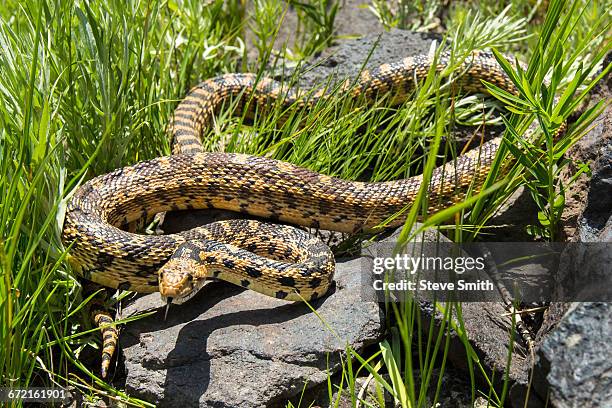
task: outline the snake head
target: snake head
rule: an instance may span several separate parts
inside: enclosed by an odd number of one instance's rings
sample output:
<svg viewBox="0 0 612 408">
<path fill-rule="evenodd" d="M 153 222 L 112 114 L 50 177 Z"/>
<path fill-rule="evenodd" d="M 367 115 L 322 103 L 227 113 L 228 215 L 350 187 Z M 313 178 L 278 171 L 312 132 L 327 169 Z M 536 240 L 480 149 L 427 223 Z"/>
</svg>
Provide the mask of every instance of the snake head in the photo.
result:
<svg viewBox="0 0 612 408">
<path fill-rule="evenodd" d="M 203 266 L 197 263 L 195 260 L 186 258 L 171 258 L 159 271 L 159 288 L 162 298 L 168 299 L 172 299 L 173 303 L 181 303 L 195 295 L 200 287 L 206 282 L 205 275 L 202 271 Z"/>
</svg>

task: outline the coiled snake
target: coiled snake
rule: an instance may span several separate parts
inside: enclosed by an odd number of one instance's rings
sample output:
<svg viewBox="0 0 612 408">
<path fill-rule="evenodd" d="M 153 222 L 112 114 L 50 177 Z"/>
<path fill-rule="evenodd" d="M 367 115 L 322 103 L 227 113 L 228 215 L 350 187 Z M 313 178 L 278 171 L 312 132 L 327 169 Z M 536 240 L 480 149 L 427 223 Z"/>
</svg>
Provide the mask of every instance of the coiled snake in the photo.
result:
<svg viewBox="0 0 612 408">
<path fill-rule="evenodd" d="M 105 286 L 141 292 L 160 291 L 163 296 L 179 298 L 188 296 L 208 278 L 222 279 L 265 294 L 292 301 L 314 299 L 326 294 L 332 280 L 334 269 L 333 255 L 326 245 L 298 228 L 245 220 L 223 221 L 173 235 L 141 235 L 128 232 L 120 227 L 162 211 L 212 208 L 230 210 L 285 223 L 345 232 L 373 229 L 412 203 L 422 183 L 422 176 L 387 182 L 355 182 L 329 177 L 285 162 L 243 154 L 205 153 L 200 140 L 223 103 L 230 98 L 240 98 L 238 110 L 276 102 L 309 106 L 329 96 L 324 90 L 307 97 L 299 91 L 285 88 L 276 81 L 251 74 L 227 74 L 206 81 L 193 88 L 175 110 L 172 126 L 173 155 L 138 163 L 92 179 L 78 189 L 68 205 L 62 238 L 70 247 L 70 262 L 82 277 Z M 463 200 L 469 187 L 476 192 L 485 179 L 502 139 L 496 137 L 434 171 L 428 190 L 429 212 L 433 213 Z M 392 93 L 396 102 L 409 95 L 418 81 L 425 78 L 432 64 L 430 56 L 413 56 L 363 73 L 349 89 L 351 96 L 372 100 L 378 95 Z M 514 87 L 491 53 L 476 51 L 464 61 L 457 84 L 469 92 L 486 92 L 482 79 L 514 93 Z M 103 376 L 115 346 L 116 330 L 110 325 L 104 333 Z M 448 65 L 450 55 L 444 54 L 437 60 L 436 71 L 440 71 Z M 112 322 L 109 316 L 98 312 L 95 323 L 106 324 Z M 397 216 L 387 227 L 402 225 L 406 216 Z"/>
</svg>

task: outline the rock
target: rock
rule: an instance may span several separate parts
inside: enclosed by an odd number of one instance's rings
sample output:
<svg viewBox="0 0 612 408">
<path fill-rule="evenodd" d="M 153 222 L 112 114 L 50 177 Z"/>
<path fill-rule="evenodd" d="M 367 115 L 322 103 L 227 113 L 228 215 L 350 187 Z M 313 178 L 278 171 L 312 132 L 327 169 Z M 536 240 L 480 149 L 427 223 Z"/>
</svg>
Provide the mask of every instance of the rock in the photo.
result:
<svg viewBox="0 0 612 408">
<path fill-rule="evenodd" d="M 571 160 L 588 163 L 592 172 L 590 180 L 586 175 L 582 175 L 569 189 L 566 195 L 566 206 L 563 213 L 562 222 L 563 231 L 568 240 L 582 242 L 607 242 L 612 241 L 612 196 L 612 105 L 608 104 L 601 115 L 593 122 L 592 129 L 571 148 L 567 155 Z M 612 98 L 612 74 L 609 74 L 596 85 L 590 97 L 591 104 Z M 612 63 L 612 53 L 608 53 L 603 66 Z M 563 180 L 567 181 L 572 174 L 568 171 Z M 569 170 L 576 171 L 575 167 Z"/>
<path fill-rule="evenodd" d="M 612 353 L 609 341 L 612 336 L 612 303 L 584 302 L 572 304 L 564 303 L 555 303 L 550 307 L 541 331 L 538 335 L 542 346 L 538 349 L 535 388 L 542 397 L 548 396 L 553 407 L 612 407 L 611 363 L 609 357 Z M 579 294 L 578 300 L 592 300 L 610 302 L 612 252 L 609 247 L 612 240 L 612 106 L 608 105 L 600 117 L 596 119 L 592 129 L 571 152 L 571 158 L 590 163 L 592 174 L 590 181 L 584 177 L 574 186 L 569 208 L 570 212 L 576 214 L 576 233 L 568 235 L 577 243 L 569 246 L 565 252 L 560 272 L 556 278 L 560 288 L 573 288 L 584 282 L 593 282 Z M 612 97 L 612 75 L 608 75 L 597 87 L 592 98 L 595 102 Z M 611 52 L 603 64 L 611 63 L 612 58 Z"/>
<path fill-rule="evenodd" d="M 521 185 L 496 211 L 487 224 L 490 228 L 487 232 L 487 241 L 492 242 L 529 242 L 535 238 L 527 233 L 526 225 L 538 225 L 539 222 L 537 217 L 538 209 L 528 189 Z"/>
<path fill-rule="evenodd" d="M 299 85 L 304 88 L 325 86 L 331 78 L 331 83 L 349 78 L 353 78 L 364 68 L 370 70 L 378 67 L 383 64 L 401 61 L 406 56 L 422 54 L 429 52 L 433 42 L 440 44 L 441 36 L 434 34 L 420 33 L 396 29 L 381 32 L 379 28 L 358 40 L 346 41 L 337 46 L 333 46 L 326 49 L 317 57 L 305 64 L 300 73 L 298 81 Z"/>
<path fill-rule="evenodd" d="M 576 303 L 564 317 L 554 331 L 548 335 L 539 349 L 537 365 L 540 376 L 535 378 L 546 379 L 546 383 L 535 382 L 538 391 L 544 395 L 549 391 L 551 406 L 558 408 L 572 407 L 591 408 L 612 408 L 612 365 L 609 358 L 612 353 L 612 344 L 610 340 L 612 333 L 612 303 Z"/>
<path fill-rule="evenodd" d="M 209 283 L 194 298 L 183 305 L 171 307 L 168 320 L 163 322 L 163 307 L 158 293 L 144 296 L 124 310 L 125 316 L 156 309 L 156 314 L 127 325 L 121 336 L 127 374 L 126 392 L 161 406 L 265 407 L 280 405 L 289 398 L 301 393 L 305 384 L 309 388 L 326 381 L 328 372 L 333 373 L 340 366 L 340 357 L 347 344 L 358 350 L 381 340 L 383 316 L 374 297 L 365 298 L 362 290 L 361 259 L 338 261 L 336 276 L 336 290 L 329 296 L 312 304 L 322 321 L 303 303 L 292 304 L 221 282 Z"/>
<path fill-rule="evenodd" d="M 559 268 L 555 276 L 556 285 L 553 300 L 565 302 L 580 301 L 599 301 L 608 302 L 612 301 L 612 255 L 612 244 L 608 242 L 581 242 L 579 243 L 568 243 L 561 255 Z"/>
<path fill-rule="evenodd" d="M 607 141 L 605 145 L 601 146 L 601 156 L 591 165 L 592 173 L 586 206 L 578 222 L 579 238 L 580 242 L 612 242 L 612 106 L 603 114 L 608 116 L 606 129 Z"/>
</svg>

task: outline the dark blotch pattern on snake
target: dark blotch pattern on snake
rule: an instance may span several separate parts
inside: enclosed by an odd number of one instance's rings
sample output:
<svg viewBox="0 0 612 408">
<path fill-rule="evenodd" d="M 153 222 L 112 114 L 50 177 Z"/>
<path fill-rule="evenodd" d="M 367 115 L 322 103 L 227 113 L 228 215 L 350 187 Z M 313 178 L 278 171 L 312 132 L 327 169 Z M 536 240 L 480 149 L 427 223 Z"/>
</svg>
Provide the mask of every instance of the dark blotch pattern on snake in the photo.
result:
<svg viewBox="0 0 612 408">
<path fill-rule="evenodd" d="M 224 221 L 177 234 L 156 236 L 130 233 L 121 228 L 132 222 L 163 211 L 212 208 L 235 211 L 296 225 L 348 232 L 373 229 L 393 215 L 410 206 L 422 185 L 421 175 L 397 181 L 367 183 L 342 180 L 324 175 L 281 161 L 243 154 L 203 152 L 201 140 L 223 103 L 240 98 L 235 114 L 241 115 L 245 105 L 252 109 L 273 103 L 311 105 L 330 97 L 323 90 L 304 98 L 305 93 L 283 87 L 280 83 L 251 74 L 227 74 L 208 80 L 193 88 L 176 109 L 171 126 L 173 155 L 138 163 L 92 179 L 78 189 L 68 205 L 62 240 L 71 245 L 70 260 L 76 271 L 84 277 L 105 286 L 141 292 L 161 291 L 164 296 L 185 297 L 206 278 L 222 279 L 265 294 L 288 300 L 312 299 L 325 295 L 332 281 L 334 264 L 332 252 L 318 240 L 299 229 L 253 221 Z M 470 188 L 477 193 L 488 173 L 502 139 L 496 138 L 434 170 L 428 190 L 429 213 L 433 213 L 462 201 Z M 429 56 L 415 56 L 362 73 L 356 82 L 345 89 L 353 96 L 373 100 L 380 95 L 392 94 L 395 102 L 401 101 L 414 90 L 415 83 L 425 78 L 431 67 Z M 481 81 L 485 80 L 515 94 L 514 86 L 490 53 L 474 52 L 463 64 L 455 84 L 468 92 L 487 92 Z M 447 66 L 449 56 L 443 53 L 435 66 L 438 72 Z M 402 225 L 406 215 L 395 218 L 387 227 Z"/>
</svg>

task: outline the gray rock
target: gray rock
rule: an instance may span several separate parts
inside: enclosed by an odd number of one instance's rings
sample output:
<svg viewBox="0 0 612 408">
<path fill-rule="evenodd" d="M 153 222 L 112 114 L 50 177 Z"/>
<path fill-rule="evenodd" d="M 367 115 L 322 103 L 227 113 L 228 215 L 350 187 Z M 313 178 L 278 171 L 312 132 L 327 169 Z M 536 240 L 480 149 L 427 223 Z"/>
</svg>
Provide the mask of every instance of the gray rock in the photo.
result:
<svg viewBox="0 0 612 408">
<path fill-rule="evenodd" d="M 612 125 L 612 108 L 608 106 L 607 115 L 607 141 L 601 148 L 601 156 L 590 166 L 593 172 L 588 195 L 587 204 L 579 220 L 579 238 L 581 242 L 612 242 Z"/>
<path fill-rule="evenodd" d="M 556 282 L 554 300 L 569 302 L 574 301 L 598 301 L 607 302 L 612 301 L 612 242 L 580 242 L 578 243 L 568 243 L 561 255 L 559 268 L 555 276 Z"/>
<path fill-rule="evenodd" d="M 591 129 L 568 153 L 569 157 L 577 161 L 588 163 L 592 172 L 592 176 L 589 180 L 586 176 L 581 177 L 571 188 L 565 203 L 567 207 L 564 213 L 576 214 L 575 221 L 577 231 L 572 240 L 580 242 L 612 242 L 612 114 L 612 106 L 608 104 L 601 115 L 594 121 Z M 612 98 L 612 74 L 607 74 L 596 86 L 591 96 L 591 104 Z M 609 53 L 604 62 L 604 66 L 612 62 L 612 53 Z"/>
<path fill-rule="evenodd" d="M 250 407 L 275 406 L 302 392 L 304 386 L 313 387 L 327 380 L 328 372 L 333 373 L 340 366 L 340 357 L 347 344 L 358 350 L 381 339 L 383 316 L 373 296 L 365 299 L 362 288 L 362 261 L 358 259 L 338 262 L 335 293 L 312 304 L 320 318 L 303 303 L 292 304 L 220 282 L 208 284 L 198 295 L 183 305 L 171 307 L 168 320 L 163 322 L 163 307 L 158 293 L 144 296 L 124 310 L 125 315 L 154 310 L 155 314 L 127 325 L 121 337 L 127 374 L 126 389 L 129 393 L 161 406 Z"/>
<path fill-rule="evenodd" d="M 552 407 L 563 408 L 577 407 L 584 408 L 612 408 L 612 366 L 610 360 L 612 353 L 612 344 L 610 340 L 612 333 L 612 303 L 576 303 L 568 312 L 554 331 L 548 335 L 539 350 L 537 366 L 541 378 L 545 377 L 547 385 L 539 382 L 535 384 L 541 392 L 550 391 L 550 402 Z"/>
<path fill-rule="evenodd" d="M 299 85 L 306 88 L 314 86 L 324 86 L 328 81 L 332 82 L 354 77 L 364 68 L 370 70 L 378 67 L 383 64 L 400 61 L 407 56 L 427 53 L 434 41 L 439 45 L 442 37 L 436 34 L 420 33 L 396 29 L 388 31 L 382 31 L 378 29 L 358 40 L 346 41 L 337 46 L 330 47 L 323 51 L 320 56 L 305 64 L 299 76 Z"/>
<path fill-rule="evenodd" d="M 487 241 L 494 242 L 528 242 L 533 240 L 533 236 L 529 235 L 525 226 L 528 225 L 538 225 L 539 222 L 537 218 L 538 209 L 527 188 L 520 186 L 509 198 L 509 199 L 498 208 L 495 214 L 487 223 L 491 229 L 487 233 Z"/>
<path fill-rule="evenodd" d="M 612 407 L 612 348 L 609 341 L 612 336 L 612 304 L 586 302 L 571 304 L 556 303 L 551 306 L 540 334 L 541 346 L 538 350 L 535 381 L 534 385 L 539 394 L 546 398 L 547 394 L 553 407 Z M 593 128 L 579 143 L 572 153 L 572 158 L 591 163 L 592 178 L 582 184 L 582 204 L 577 221 L 577 232 L 573 240 L 584 243 L 597 243 L 597 250 L 584 251 L 588 244 L 571 246 L 563 255 L 565 260 L 557 278 L 561 288 L 575 287 L 589 276 L 590 281 L 596 276 L 595 291 L 588 287 L 583 290 L 589 293 L 589 300 L 600 295 L 604 299 L 610 299 L 611 277 L 609 271 L 612 260 L 612 252 L 609 247 L 612 240 L 612 107 L 608 106 L 595 122 Z M 598 86 L 593 96 L 593 100 L 610 99 L 612 92 L 612 75 L 608 75 Z M 610 63 L 612 59 L 610 52 L 605 63 Z"/>
<path fill-rule="evenodd" d="M 280 406 L 285 401 L 301 394 L 304 384 L 313 389 L 306 394 L 318 400 L 321 392 L 316 390 L 340 367 L 340 357 L 347 343 L 360 352 L 368 345 L 379 342 L 383 335 L 382 324 L 384 320 L 370 285 L 373 256 L 388 256 L 400 230 L 387 238 L 364 249 L 364 257 L 338 262 L 335 293 L 313 304 L 324 323 L 303 304 L 291 304 L 223 283 L 210 283 L 193 299 L 181 306 L 173 306 L 167 323 L 162 321 L 163 305 L 157 294 L 142 297 L 123 311 L 125 315 L 154 310 L 156 314 L 128 325 L 121 337 L 127 374 L 126 389 L 130 394 L 162 406 L 189 405 L 231 407 Z M 497 390 L 501 390 L 508 355 L 510 319 L 503 316 L 505 309 L 501 303 L 464 303 L 463 320 L 471 344 Z M 519 339 L 515 339 L 510 375 L 511 394 L 524 399 L 527 378 L 526 357 Z M 467 371 L 467 354 L 460 338 L 453 332 L 451 336 L 449 359 L 458 371 Z M 428 327 L 431 318 L 439 328 L 442 317 L 429 302 L 421 301 L 422 327 Z M 455 383 L 452 394 L 447 386 L 443 395 L 447 404 L 464 403 L 470 394 L 469 387 L 465 385 L 463 396 Z M 426 242 L 449 241 L 439 234 L 429 231 L 416 240 Z M 480 376 L 482 385 L 487 382 Z M 333 329 L 335 336 L 326 327 Z"/>
<path fill-rule="evenodd" d="M 314 389 L 306 395 L 318 399 L 316 388 L 340 367 L 340 359 L 347 343 L 360 353 L 368 345 L 378 343 L 383 335 L 383 317 L 370 286 L 373 256 L 390 256 L 399 230 L 388 238 L 365 249 L 363 257 L 338 262 L 335 292 L 313 305 L 325 324 L 303 304 L 290 304 L 220 282 L 210 283 L 195 297 L 184 305 L 172 307 L 168 322 L 162 320 L 164 306 L 156 293 L 142 297 L 123 311 L 126 316 L 139 312 L 156 311 L 154 315 L 127 325 L 121 337 L 127 374 L 126 389 L 130 394 L 162 406 L 190 405 L 229 407 L 279 406 L 302 392 L 304 385 Z M 505 310 L 502 303 L 464 303 L 463 308 L 463 321 L 471 345 L 497 390 L 501 390 L 508 359 L 510 319 L 504 316 Z M 527 380 L 527 360 L 520 339 L 516 338 L 509 372 L 512 399 L 525 401 Z M 454 331 L 451 335 L 449 359 L 458 371 L 467 371 L 468 357 L 463 342 Z M 431 318 L 436 328 L 440 327 L 442 317 L 429 302 L 421 301 L 422 327 L 428 327 Z M 416 242 L 449 242 L 441 235 L 429 230 Z M 466 385 L 463 396 L 457 396 L 455 383 L 454 394 L 443 394 L 446 401 L 464 402 L 470 392 Z M 487 382 L 477 371 L 477 377 L 485 387 Z M 534 396 L 532 407 L 543 406 Z"/>
</svg>

